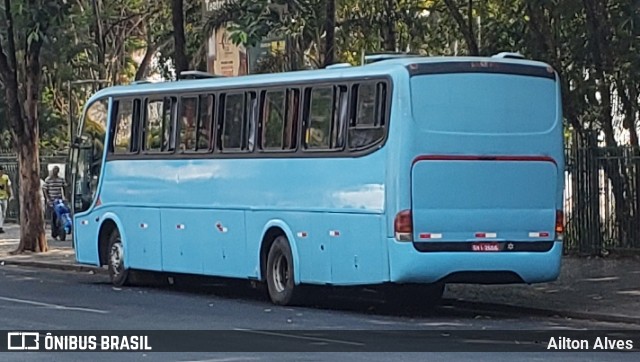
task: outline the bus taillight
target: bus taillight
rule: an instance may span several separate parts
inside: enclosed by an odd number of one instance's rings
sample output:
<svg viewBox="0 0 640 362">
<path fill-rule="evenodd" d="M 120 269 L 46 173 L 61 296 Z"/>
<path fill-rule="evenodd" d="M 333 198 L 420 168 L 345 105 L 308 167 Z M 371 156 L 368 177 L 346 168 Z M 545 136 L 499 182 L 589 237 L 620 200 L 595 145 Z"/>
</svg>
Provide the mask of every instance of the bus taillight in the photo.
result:
<svg viewBox="0 0 640 362">
<path fill-rule="evenodd" d="M 398 213 L 395 218 L 394 223 L 395 238 L 399 241 L 412 241 L 412 234 L 413 230 L 412 223 L 412 215 L 411 210 L 403 210 Z"/>
<path fill-rule="evenodd" d="M 556 213 L 556 224 L 555 226 L 556 240 L 561 240 L 563 239 L 564 227 L 564 215 L 562 210 L 557 210 Z"/>
</svg>

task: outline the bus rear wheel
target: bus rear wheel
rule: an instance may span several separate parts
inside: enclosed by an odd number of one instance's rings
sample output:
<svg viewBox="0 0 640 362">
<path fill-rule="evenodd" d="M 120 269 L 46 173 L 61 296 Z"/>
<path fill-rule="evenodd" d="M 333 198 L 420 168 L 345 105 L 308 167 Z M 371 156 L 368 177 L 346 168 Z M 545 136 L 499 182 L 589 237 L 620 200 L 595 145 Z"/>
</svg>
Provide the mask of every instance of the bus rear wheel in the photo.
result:
<svg viewBox="0 0 640 362">
<path fill-rule="evenodd" d="M 124 262 L 124 249 L 119 231 L 116 228 L 111 234 L 109 238 L 107 261 L 110 279 L 112 284 L 119 287 L 128 283 L 129 271 Z"/>
<path fill-rule="evenodd" d="M 269 296 L 273 303 L 279 305 L 290 305 L 300 301 L 300 290 L 295 286 L 294 279 L 294 272 L 292 252 L 287 238 L 283 236 L 279 236 L 274 241 L 268 253 L 266 269 L 266 279 Z"/>
</svg>

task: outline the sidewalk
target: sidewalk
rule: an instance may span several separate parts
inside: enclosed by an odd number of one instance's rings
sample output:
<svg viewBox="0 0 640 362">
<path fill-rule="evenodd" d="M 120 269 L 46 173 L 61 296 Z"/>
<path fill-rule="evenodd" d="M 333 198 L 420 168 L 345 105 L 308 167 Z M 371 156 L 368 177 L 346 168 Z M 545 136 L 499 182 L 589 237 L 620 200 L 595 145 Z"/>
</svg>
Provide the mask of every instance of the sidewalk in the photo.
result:
<svg viewBox="0 0 640 362">
<path fill-rule="evenodd" d="M 640 258 L 613 259 L 565 257 L 563 262 L 561 275 L 557 281 L 550 283 L 530 285 L 448 285 L 445 298 L 454 300 L 460 304 L 472 304 L 476 307 L 504 310 L 505 306 L 519 307 L 524 313 L 555 315 L 569 318 L 590 319 L 620 323 L 633 323 L 640 324 Z M 50 252 L 43 254 L 34 254 L 8 255 L 18 246 L 19 226 L 14 224 L 5 225 L 6 234 L 0 234 L 0 268 L 4 265 L 13 264 L 99 273 L 105 273 L 105 269 L 89 266 L 82 266 L 75 263 L 74 251 L 70 241 L 62 242 L 49 239 Z"/>
<path fill-rule="evenodd" d="M 18 248 L 20 233 L 19 225 L 15 224 L 4 224 L 5 233 L 0 235 L 0 266 L 13 264 L 20 265 L 68 270 L 87 271 L 91 271 L 95 273 L 103 273 L 107 270 L 91 266 L 79 265 L 75 263 L 75 252 L 69 237 L 64 241 L 52 240 L 50 229 L 46 228 L 46 235 L 48 239 L 49 252 L 45 253 L 35 253 L 27 252 L 17 255 L 11 255 L 10 253 Z"/>
<path fill-rule="evenodd" d="M 631 323 L 640 324 L 640 258 L 636 257 L 610 259 L 590 258 L 564 257 L 560 276 L 555 282 L 529 285 L 448 285 L 445 297 L 471 302 L 488 303 L 515 306 L 528 309 L 532 312 L 554 311 L 558 316 L 580 319 L 594 319 L 619 323 Z"/>
</svg>

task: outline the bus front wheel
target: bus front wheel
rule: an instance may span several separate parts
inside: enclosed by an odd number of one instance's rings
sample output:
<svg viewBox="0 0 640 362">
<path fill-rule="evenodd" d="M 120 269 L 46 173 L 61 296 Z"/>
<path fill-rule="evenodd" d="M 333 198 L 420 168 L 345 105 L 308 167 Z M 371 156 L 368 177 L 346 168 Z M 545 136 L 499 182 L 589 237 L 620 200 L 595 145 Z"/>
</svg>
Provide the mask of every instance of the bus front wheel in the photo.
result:
<svg viewBox="0 0 640 362">
<path fill-rule="evenodd" d="M 294 273 L 292 252 L 287 238 L 283 236 L 278 236 L 271 246 L 267 257 L 266 276 L 267 287 L 270 299 L 274 304 L 281 305 L 290 305 L 299 301 L 299 288 L 296 287 L 294 281 Z"/>
<path fill-rule="evenodd" d="M 118 286 L 122 286 L 127 283 L 129 271 L 124 262 L 124 249 L 119 232 L 116 228 L 109 237 L 108 256 L 107 260 L 110 279 L 113 285 Z"/>
</svg>

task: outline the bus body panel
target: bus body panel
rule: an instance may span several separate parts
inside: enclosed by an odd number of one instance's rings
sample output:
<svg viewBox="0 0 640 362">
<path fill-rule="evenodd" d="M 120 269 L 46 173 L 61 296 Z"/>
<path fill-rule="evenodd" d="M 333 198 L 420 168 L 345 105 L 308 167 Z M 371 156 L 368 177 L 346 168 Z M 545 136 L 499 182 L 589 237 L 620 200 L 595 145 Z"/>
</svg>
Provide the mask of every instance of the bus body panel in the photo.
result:
<svg viewBox="0 0 640 362">
<path fill-rule="evenodd" d="M 178 208 L 164 209 L 160 211 L 161 219 L 160 231 L 162 236 L 162 271 L 198 274 L 202 274 L 204 270 L 204 264 L 208 261 L 219 261 L 212 258 L 217 248 L 211 244 L 211 236 L 205 237 L 203 233 L 208 225 L 212 223 L 213 215 L 209 212 L 205 212 L 195 209 L 184 209 Z M 133 244 L 138 240 L 132 240 Z"/>
<path fill-rule="evenodd" d="M 384 152 L 376 152 L 370 155 L 356 158 L 268 159 L 241 159 L 145 160 L 112 160 L 105 164 L 103 186 L 100 196 L 103 204 L 177 208 L 204 208 L 251 210 L 335 212 L 366 213 L 381 214 L 384 210 Z M 372 163 L 381 167 L 371 167 Z"/>
<path fill-rule="evenodd" d="M 367 215 L 331 213 L 325 215 L 328 227 L 322 230 L 322 238 L 329 244 L 331 251 L 331 261 L 332 285 L 376 284 L 388 280 L 386 264 L 384 258 L 386 254 L 382 251 L 385 247 L 382 228 L 384 219 L 379 215 Z"/>
<path fill-rule="evenodd" d="M 534 241 L 553 240 L 554 236 L 556 212 L 555 193 L 556 189 L 557 171 L 555 164 L 547 161 L 505 161 L 424 160 L 415 163 L 412 172 L 412 209 L 415 241 L 481 241 L 485 240 Z M 542 233 L 531 236 L 533 232 Z M 432 235 L 439 235 L 436 240 Z"/>
<path fill-rule="evenodd" d="M 73 225 L 75 256 L 77 262 L 82 264 L 99 265 L 100 263 L 97 239 L 98 239 L 100 224 L 94 216 L 99 214 L 93 209 L 89 211 L 81 214 L 74 215 Z"/>
<path fill-rule="evenodd" d="M 389 280 L 386 251 L 382 230 L 384 225 L 382 216 L 374 214 L 336 213 L 294 211 L 282 212 L 260 211 L 248 211 L 247 216 L 247 249 L 250 254 L 252 277 L 256 277 L 259 270 L 259 252 L 263 238 L 269 228 L 264 225 L 270 225 L 284 230 L 289 229 L 288 237 L 297 261 L 299 281 L 303 283 L 314 284 L 352 285 L 357 284 L 375 284 Z M 274 219 L 281 222 L 273 223 Z"/>
<path fill-rule="evenodd" d="M 162 270 L 162 244 L 161 223 L 161 210 L 156 208 L 118 207 L 111 207 L 107 206 L 96 209 L 96 213 L 101 211 L 103 215 L 107 211 L 119 215 L 122 224 L 119 229 L 122 238 L 126 238 L 127 242 L 124 244 L 126 262 L 133 268 L 144 270 L 157 271 Z"/>
<path fill-rule="evenodd" d="M 376 283 L 389 277 L 384 258 L 386 254 L 382 221 L 385 199 L 383 167 L 370 167 L 386 157 L 382 149 L 370 155 L 356 158 L 283 159 L 242 160 L 242 167 L 237 167 L 238 160 L 228 159 L 166 160 L 111 160 L 105 164 L 101 203 L 126 213 L 133 221 L 120 232 L 129 235 L 130 263 L 144 269 L 153 263 L 154 270 L 244 278 L 256 277 L 259 266 L 259 247 L 265 225 L 271 220 L 280 219 L 295 232 L 306 232 L 308 237 L 289 240 L 298 248 L 301 282 L 319 284 L 333 284 L 332 270 L 348 274 L 335 276 L 336 282 L 341 284 Z M 147 243 L 157 243 L 161 248 L 161 267 L 150 261 Z M 142 236 L 138 230 L 144 223 L 146 232 L 161 236 L 160 240 Z M 160 210 L 161 224 L 155 222 L 156 217 L 143 210 Z M 339 236 L 331 236 L 331 231 L 338 231 Z M 344 260 L 350 260 L 346 266 L 341 265 Z M 331 255 L 334 247 L 339 254 Z"/>
<path fill-rule="evenodd" d="M 388 238 L 391 272 L 391 282 L 398 283 L 432 283 L 441 281 L 452 282 L 463 282 L 486 284 L 495 284 L 504 283 L 503 279 L 496 279 L 516 275 L 518 279 L 507 278 L 506 283 L 541 283 L 555 280 L 559 276 L 562 254 L 562 242 L 554 242 L 551 250 L 544 252 L 493 253 L 463 252 L 440 252 L 424 253 L 417 251 L 411 243 L 397 241 L 392 238 Z M 461 275 L 463 279 L 446 279 L 457 275 Z"/>
</svg>

